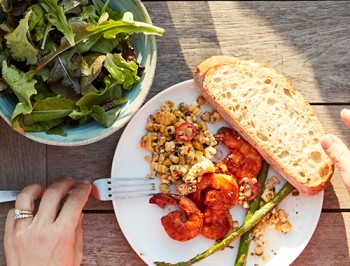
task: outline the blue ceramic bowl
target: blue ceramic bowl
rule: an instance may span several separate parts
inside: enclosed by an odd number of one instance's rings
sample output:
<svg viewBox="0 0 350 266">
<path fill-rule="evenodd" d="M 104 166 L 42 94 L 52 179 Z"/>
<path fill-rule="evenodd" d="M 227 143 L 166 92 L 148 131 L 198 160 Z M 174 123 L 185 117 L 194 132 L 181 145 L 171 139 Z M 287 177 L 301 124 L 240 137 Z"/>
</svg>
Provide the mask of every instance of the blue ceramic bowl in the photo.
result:
<svg viewBox="0 0 350 266">
<path fill-rule="evenodd" d="M 109 136 L 123 127 L 131 118 L 142 105 L 151 87 L 155 73 L 157 52 L 156 47 L 155 36 L 151 35 L 137 34 L 133 34 L 132 39 L 133 45 L 136 49 L 137 54 L 136 59 L 141 65 L 145 66 L 145 70 L 139 83 L 135 84 L 132 90 L 128 92 L 125 96 L 129 101 L 122 106 L 119 117 L 111 127 L 105 128 L 94 121 L 92 121 L 84 125 L 76 127 L 65 126 L 67 136 L 51 135 L 44 132 L 25 132 L 24 136 L 35 141 L 49 145 L 64 146 L 77 146 L 84 145 L 96 142 Z M 120 10 L 123 12 L 129 11 L 133 13 L 135 20 L 152 23 L 147 10 L 139 0 L 120 0 L 116 1 L 111 1 L 109 6 L 115 10 Z M 0 116 L 11 126 L 11 117 L 16 104 L 15 98 L 9 96 L 0 96 Z"/>
</svg>

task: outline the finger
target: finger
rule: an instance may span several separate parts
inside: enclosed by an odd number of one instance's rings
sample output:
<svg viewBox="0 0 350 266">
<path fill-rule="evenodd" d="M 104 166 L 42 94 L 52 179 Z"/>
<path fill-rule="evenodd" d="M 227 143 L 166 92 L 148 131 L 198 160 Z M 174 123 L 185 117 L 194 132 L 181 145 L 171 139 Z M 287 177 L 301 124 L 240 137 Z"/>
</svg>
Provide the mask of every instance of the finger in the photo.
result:
<svg viewBox="0 0 350 266">
<path fill-rule="evenodd" d="M 345 124 L 349 127 L 350 127 L 350 110 L 348 109 L 343 109 L 340 114 L 341 118 Z"/>
<path fill-rule="evenodd" d="M 82 212 L 81 215 L 80 214 L 78 225 L 76 229 L 76 232 L 75 237 L 76 235 L 74 247 L 75 253 L 74 261 L 75 261 L 74 265 L 81 265 L 83 257 L 83 216 L 84 216 Z"/>
<path fill-rule="evenodd" d="M 347 190 L 350 195 L 350 152 L 346 145 L 337 137 L 333 135 L 328 134 L 323 137 L 321 141 L 321 144 L 324 150 L 334 163 L 335 165 L 338 169 L 343 180 L 344 184 L 347 189 Z"/>
<path fill-rule="evenodd" d="M 70 227 L 75 230 L 78 224 L 79 220 L 82 210 L 86 203 L 88 199 L 89 195 L 91 191 L 91 183 L 87 181 L 84 181 L 78 185 L 72 192 L 68 197 L 64 204 L 58 217 L 57 222 L 62 224 L 68 228 Z"/>
<path fill-rule="evenodd" d="M 35 200 L 39 198 L 42 194 L 44 190 L 44 189 L 41 185 L 37 184 L 33 184 L 24 188 L 17 196 L 15 204 L 15 208 L 24 211 L 30 211 L 34 212 L 35 204 Z M 25 228 L 26 227 L 32 222 L 33 218 L 31 216 L 30 218 L 18 219 L 16 220 L 15 227 L 21 228 Z"/>
<path fill-rule="evenodd" d="M 64 178 L 51 185 L 46 189 L 44 193 L 37 213 L 36 218 L 41 224 L 46 224 L 54 222 L 56 218 L 58 209 L 62 198 L 66 196 L 71 189 L 75 183 L 73 179 L 69 178 Z"/>
<path fill-rule="evenodd" d="M 17 256 L 15 256 L 15 255 L 16 248 L 13 241 L 14 237 L 15 224 L 14 215 L 14 210 L 16 209 L 12 209 L 8 212 L 5 224 L 4 241 L 4 248 L 6 256 L 7 265 L 18 265 Z"/>
</svg>

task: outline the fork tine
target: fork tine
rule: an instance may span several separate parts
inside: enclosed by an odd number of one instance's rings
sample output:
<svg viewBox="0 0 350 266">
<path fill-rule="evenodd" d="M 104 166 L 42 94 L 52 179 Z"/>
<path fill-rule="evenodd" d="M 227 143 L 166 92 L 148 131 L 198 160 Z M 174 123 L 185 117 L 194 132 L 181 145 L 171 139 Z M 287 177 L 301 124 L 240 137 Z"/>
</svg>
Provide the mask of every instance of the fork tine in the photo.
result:
<svg viewBox="0 0 350 266">
<path fill-rule="evenodd" d="M 98 179 L 94 181 L 93 196 L 94 196 L 101 200 L 106 200 L 123 199 L 139 197 L 144 197 L 153 195 L 156 190 L 155 179 L 153 178 L 148 178 L 132 177 L 128 178 L 127 177 L 123 178 L 112 178 Z"/>
<path fill-rule="evenodd" d="M 111 197 L 111 200 L 117 200 L 126 199 L 135 198 L 146 197 L 154 195 L 154 193 L 147 193 L 149 194 L 144 194 L 132 195 L 116 196 Z"/>
<path fill-rule="evenodd" d="M 111 178 L 108 178 L 108 181 L 114 182 L 115 181 L 134 181 L 149 182 L 151 181 L 152 182 L 156 179 L 154 178 L 138 177 L 115 177 Z"/>
</svg>

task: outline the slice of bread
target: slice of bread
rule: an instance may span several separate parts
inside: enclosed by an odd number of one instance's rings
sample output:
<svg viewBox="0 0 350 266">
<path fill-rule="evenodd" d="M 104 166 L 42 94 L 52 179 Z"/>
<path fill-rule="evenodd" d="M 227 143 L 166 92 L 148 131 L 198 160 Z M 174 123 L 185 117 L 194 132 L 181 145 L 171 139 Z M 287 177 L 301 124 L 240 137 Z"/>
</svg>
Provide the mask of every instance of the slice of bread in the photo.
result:
<svg viewBox="0 0 350 266">
<path fill-rule="evenodd" d="M 320 144 L 320 139 L 325 133 L 323 127 L 309 104 L 286 77 L 268 66 L 252 60 L 244 61 L 226 56 L 215 56 L 206 60 L 199 65 L 195 74 L 195 83 L 200 92 L 215 109 L 220 113 L 222 117 L 252 145 L 256 148 L 267 162 L 289 182 L 302 193 L 310 195 L 316 194 L 325 188 L 329 182 L 334 172 L 334 165 L 323 150 Z"/>
</svg>

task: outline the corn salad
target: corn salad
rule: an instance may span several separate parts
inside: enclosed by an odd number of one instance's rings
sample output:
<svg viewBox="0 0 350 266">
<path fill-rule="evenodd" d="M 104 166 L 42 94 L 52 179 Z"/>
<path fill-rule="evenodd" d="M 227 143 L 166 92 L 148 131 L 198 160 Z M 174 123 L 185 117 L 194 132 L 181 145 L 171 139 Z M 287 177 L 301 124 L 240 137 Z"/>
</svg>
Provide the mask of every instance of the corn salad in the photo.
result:
<svg viewBox="0 0 350 266">
<path fill-rule="evenodd" d="M 264 247 L 267 243 L 266 240 L 265 233 L 268 228 L 273 228 L 277 231 L 281 232 L 285 234 L 289 232 L 292 228 L 291 224 L 288 220 L 288 214 L 282 209 L 277 207 L 271 211 L 268 215 L 264 217 L 264 219 L 257 224 L 254 228 L 251 235 L 252 239 L 255 244 L 254 254 L 258 256 L 262 255 L 264 251 Z M 261 202 L 262 205 L 272 200 L 275 196 L 275 185 L 280 183 L 280 180 L 275 176 L 271 176 L 273 177 L 268 178 L 265 184 L 265 187 L 261 197 L 262 201 Z"/>
<path fill-rule="evenodd" d="M 168 101 L 161 104 L 160 109 L 148 117 L 146 126 L 147 134 L 141 137 L 141 146 L 152 154 L 144 158 L 150 163 L 150 171 L 149 176 L 153 176 L 161 178 L 161 183 L 160 188 L 161 192 L 166 193 L 170 191 L 170 185 L 174 183 L 179 194 L 186 195 L 196 190 L 197 177 L 207 170 L 212 172 L 214 167 L 210 159 L 217 153 L 215 148 L 217 142 L 212 134 L 208 129 L 207 123 L 214 123 L 220 120 L 220 116 L 216 111 L 208 112 L 201 118 L 203 114 L 200 106 L 206 103 L 204 98 L 200 96 L 193 105 L 182 102 L 176 106 L 174 102 Z M 195 166 L 195 169 L 190 169 Z"/>
</svg>

